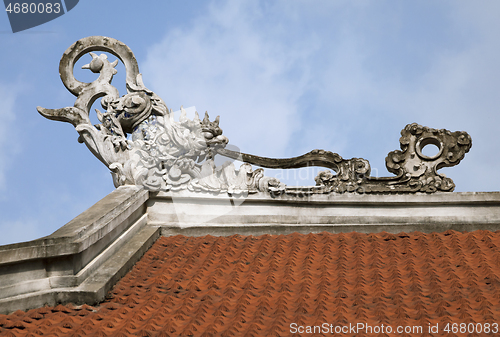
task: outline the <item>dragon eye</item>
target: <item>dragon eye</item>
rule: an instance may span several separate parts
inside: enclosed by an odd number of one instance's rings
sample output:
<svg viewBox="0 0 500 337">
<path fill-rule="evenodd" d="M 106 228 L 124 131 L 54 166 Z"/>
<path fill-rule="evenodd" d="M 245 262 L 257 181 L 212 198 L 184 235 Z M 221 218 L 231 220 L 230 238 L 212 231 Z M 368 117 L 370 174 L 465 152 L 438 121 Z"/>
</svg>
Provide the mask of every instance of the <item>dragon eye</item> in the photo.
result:
<svg viewBox="0 0 500 337">
<path fill-rule="evenodd" d="M 210 132 L 203 132 L 204 137 L 207 139 L 211 139 L 215 136 Z"/>
</svg>

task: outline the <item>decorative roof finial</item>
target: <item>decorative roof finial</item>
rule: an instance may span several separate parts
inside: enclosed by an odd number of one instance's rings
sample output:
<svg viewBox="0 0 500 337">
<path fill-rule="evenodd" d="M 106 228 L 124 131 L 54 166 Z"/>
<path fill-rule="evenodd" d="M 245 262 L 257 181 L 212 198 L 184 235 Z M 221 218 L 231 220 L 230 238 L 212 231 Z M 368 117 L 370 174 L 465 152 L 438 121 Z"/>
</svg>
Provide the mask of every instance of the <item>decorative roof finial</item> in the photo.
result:
<svg viewBox="0 0 500 337">
<path fill-rule="evenodd" d="M 94 36 L 79 40 L 66 50 L 60 62 L 59 71 L 63 82 L 67 89 L 77 97 L 74 106 L 58 109 L 46 109 L 38 107 L 40 114 L 49 119 L 72 123 L 80 135 L 79 141 L 84 142 L 94 155 L 111 170 L 115 186 L 130 184 L 143 185 L 152 191 L 162 191 L 186 189 L 219 193 L 224 191 L 232 194 L 251 193 L 259 191 L 271 192 L 273 196 L 284 193 L 299 195 L 321 193 L 395 193 L 453 191 L 455 186 L 452 180 L 437 172 L 440 168 L 457 165 L 472 146 L 471 138 L 466 132 L 431 129 L 414 123 L 408 125 L 401 131 L 400 150 L 390 152 L 386 159 L 387 169 L 396 176 L 379 178 L 370 176 L 371 167 L 368 161 L 361 158 L 344 159 L 338 154 L 322 150 L 315 150 L 298 157 L 281 159 L 261 157 L 229 150 L 225 148 L 229 140 L 221 132 L 219 115 L 211 122 L 207 111 L 201 122 L 197 111 L 193 120 L 189 119 L 183 107 L 178 122 L 160 97 L 144 86 L 137 62 L 131 50 L 124 43 L 108 37 Z M 252 170 L 251 164 L 266 168 L 285 169 L 318 166 L 330 169 L 319 173 L 315 180 L 317 186 L 303 187 L 287 187 L 274 178 L 265 177 L 262 169 Z M 88 83 L 77 81 L 73 74 L 74 65 L 86 52 L 92 56 L 91 62 L 82 67 L 100 75 L 95 81 Z M 120 97 L 117 89 L 111 85 L 118 59 L 125 65 L 127 94 Z M 230 162 L 216 168 L 213 158 L 216 154 L 245 162 L 237 172 Z M 99 97 L 106 112 L 95 110 L 100 124 L 93 126 L 88 115 L 92 106 Z M 423 148 L 431 144 L 438 148 L 438 154 L 428 156 L 423 153 Z M 110 53 L 118 58 L 110 63 L 106 54 L 96 55 L 93 51 L 101 51 Z M 127 139 L 127 134 L 131 134 L 131 139 Z"/>
</svg>

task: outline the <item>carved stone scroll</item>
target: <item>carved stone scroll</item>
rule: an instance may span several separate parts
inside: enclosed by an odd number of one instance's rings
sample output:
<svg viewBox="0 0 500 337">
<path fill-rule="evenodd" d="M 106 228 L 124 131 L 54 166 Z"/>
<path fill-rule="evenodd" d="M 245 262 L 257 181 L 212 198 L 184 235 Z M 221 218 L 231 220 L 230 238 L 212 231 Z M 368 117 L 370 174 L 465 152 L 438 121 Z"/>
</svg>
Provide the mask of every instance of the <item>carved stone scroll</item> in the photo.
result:
<svg viewBox="0 0 500 337">
<path fill-rule="evenodd" d="M 339 154 L 321 150 L 315 150 L 298 157 L 280 159 L 263 157 L 232 151 L 225 148 L 228 142 L 219 125 L 219 116 L 212 122 L 206 112 L 203 120 L 196 114 L 193 120 L 188 118 L 183 107 L 178 122 L 162 99 L 144 86 L 137 62 L 131 50 L 121 42 L 108 37 L 94 36 L 79 40 L 66 50 L 60 62 L 59 71 L 62 80 L 67 89 L 77 97 L 74 106 L 57 109 L 37 108 L 40 114 L 49 119 L 71 123 L 79 134 L 79 142 L 85 143 L 92 153 L 110 169 L 116 187 L 123 185 L 142 185 L 153 191 L 173 191 L 188 189 L 195 192 L 214 193 L 224 192 L 237 195 L 262 191 L 269 192 L 274 196 L 284 193 L 295 195 L 305 195 L 319 193 L 398 193 L 453 191 L 455 186 L 452 180 L 437 172 L 440 168 L 457 165 L 471 148 L 471 138 L 466 132 L 431 129 L 414 123 L 408 125 L 401 131 L 400 150 L 390 152 L 386 159 L 387 169 L 396 176 L 379 178 L 370 176 L 371 168 L 368 161 L 361 158 L 343 159 Z M 265 177 L 262 168 L 254 170 L 250 164 L 265 168 L 284 169 L 318 166 L 330 169 L 319 173 L 315 180 L 317 186 L 303 187 L 287 187 L 275 178 Z M 95 81 L 88 83 L 77 81 L 72 72 L 77 61 L 87 53 L 91 56 L 90 62 L 82 67 L 100 75 Z M 127 94 L 120 97 L 118 90 L 111 84 L 119 60 L 125 65 Z M 216 154 L 245 162 L 238 171 L 230 161 L 217 168 L 213 162 Z M 92 105 L 100 98 L 103 112 L 96 109 L 97 117 L 101 124 L 92 125 L 89 116 Z M 422 149 L 430 143 L 438 148 L 438 154 L 426 156 Z M 112 63 L 105 54 L 96 55 L 97 51 L 107 52 L 117 57 Z"/>
<path fill-rule="evenodd" d="M 472 146 L 471 137 L 465 132 L 461 131 L 453 132 L 443 129 L 439 130 L 426 127 L 414 123 L 408 125 L 401 131 L 400 150 L 390 152 L 386 159 L 387 170 L 397 176 L 380 178 L 370 176 L 371 169 L 368 160 L 360 158 L 344 159 L 338 154 L 322 150 L 314 150 L 304 155 L 298 157 L 282 159 L 260 157 L 231 151 L 226 149 L 220 149 L 218 153 L 235 159 L 239 156 L 245 162 L 268 168 L 297 168 L 313 166 L 318 166 L 328 168 L 334 171 L 321 171 L 315 179 L 317 187 L 287 188 L 286 192 L 291 194 L 336 193 L 354 192 L 361 193 L 389 193 L 453 191 L 455 185 L 451 179 L 437 172 L 439 168 L 455 166 L 461 161 Z M 430 144 L 436 145 L 438 153 L 430 157 L 423 154 L 423 148 Z"/>
</svg>

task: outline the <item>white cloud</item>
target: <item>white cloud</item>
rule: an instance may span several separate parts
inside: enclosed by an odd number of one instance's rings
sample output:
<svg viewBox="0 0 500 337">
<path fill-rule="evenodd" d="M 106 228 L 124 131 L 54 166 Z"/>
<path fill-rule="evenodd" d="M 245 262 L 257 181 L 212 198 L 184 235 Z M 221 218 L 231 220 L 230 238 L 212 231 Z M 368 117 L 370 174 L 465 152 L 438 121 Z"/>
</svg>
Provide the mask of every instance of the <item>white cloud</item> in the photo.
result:
<svg viewBox="0 0 500 337">
<path fill-rule="evenodd" d="M 435 41 L 413 39 L 405 34 L 390 29 L 409 29 L 404 27 L 383 27 L 382 17 L 372 8 L 365 8 L 374 14 L 375 19 L 369 19 L 360 25 L 354 18 L 364 16 L 359 12 L 347 19 L 336 31 L 349 32 L 340 36 L 335 45 L 321 47 L 321 51 L 329 61 L 322 64 L 322 68 L 313 70 L 318 93 L 317 97 L 326 111 L 336 111 L 331 114 L 317 114 L 321 119 L 321 124 L 310 128 L 324 140 L 324 134 L 330 134 L 331 140 L 326 146 L 344 156 L 365 156 L 378 171 L 380 175 L 389 175 L 383 166 L 383 159 L 388 151 L 399 148 L 397 141 L 399 131 L 406 123 L 416 122 L 431 127 L 448 129 L 452 131 L 465 130 L 472 135 L 473 147 L 460 166 L 448 169 L 446 173 L 456 182 L 458 191 L 479 191 L 500 190 L 500 177 L 495 173 L 500 165 L 497 146 L 497 130 L 500 123 L 500 97 L 497 92 L 500 85 L 500 44 L 498 38 L 500 31 L 500 22 L 496 19 L 500 10 L 499 2 L 489 2 L 479 5 L 468 2 L 452 2 L 444 9 L 442 15 L 445 25 L 428 34 L 427 38 Z M 404 49 L 420 51 L 420 55 L 405 59 L 385 50 L 380 50 L 375 46 L 384 44 L 386 36 L 398 35 L 402 37 L 393 41 L 388 49 Z M 443 30 L 455 39 L 439 36 Z M 326 35 L 321 37 L 322 42 L 328 39 Z M 424 22 L 428 18 L 423 16 L 420 21 Z M 337 145 L 348 143 L 340 147 L 339 153 Z"/>
<path fill-rule="evenodd" d="M 240 147 L 242 151 L 272 156 L 282 154 L 293 131 L 299 128 L 297 120 L 299 114 L 297 100 L 302 92 L 307 75 L 306 62 L 302 62 L 307 56 L 311 46 L 306 46 L 302 49 L 292 48 L 281 39 L 281 28 L 265 22 L 262 11 L 257 2 L 247 1 L 240 2 L 228 1 L 219 5 L 212 5 L 204 16 L 193 21 L 193 25 L 189 29 L 170 31 L 163 40 L 151 49 L 146 62 L 142 67 L 145 83 L 159 94 L 174 111 L 181 105 L 187 106 L 196 105 L 202 114 L 207 109 L 212 119 L 221 114 L 221 126 L 233 145 Z M 290 72 L 295 74 L 295 79 L 290 81 Z"/>
<path fill-rule="evenodd" d="M 390 174 L 385 170 L 384 159 L 388 152 L 399 148 L 399 131 L 408 123 L 417 122 L 431 127 L 467 131 L 472 135 L 474 146 L 461 165 L 446 172 L 456 181 L 459 190 L 500 190 L 500 178 L 471 173 L 471 169 L 486 172 L 500 165 L 500 158 L 491 154 L 496 153 L 499 97 L 496 92 L 500 85 L 500 58 L 498 2 L 407 3 L 398 7 L 390 3 L 360 3 L 344 2 L 331 5 L 327 2 L 281 2 L 271 5 L 261 2 L 215 1 L 202 17 L 194 18 L 189 27 L 168 32 L 162 41 L 149 51 L 146 63 L 142 68 L 146 84 L 158 93 L 175 110 L 182 104 L 208 110 L 212 118 L 221 114 L 221 126 L 231 142 L 245 152 L 266 156 L 299 155 L 315 148 L 324 148 L 338 153 L 345 157 L 366 157 L 381 176 Z"/>
</svg>

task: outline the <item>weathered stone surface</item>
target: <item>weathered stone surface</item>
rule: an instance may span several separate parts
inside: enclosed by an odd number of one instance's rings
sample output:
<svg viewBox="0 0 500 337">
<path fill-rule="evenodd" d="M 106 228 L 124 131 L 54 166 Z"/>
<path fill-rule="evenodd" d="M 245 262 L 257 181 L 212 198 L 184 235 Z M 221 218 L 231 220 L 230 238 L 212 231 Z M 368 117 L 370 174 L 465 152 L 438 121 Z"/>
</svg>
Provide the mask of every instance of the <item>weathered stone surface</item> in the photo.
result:
<svg viewBox="0 0 500 337">
<path fill-rule="evenodd" d="M 175 121 L 172 112 L 158 96 L 144 86 L 137 62 L 132 52 L 126 45 L 112 38 L 95 36 L 79 40 L 66 51 L 61 60 L 59 69 L 63 83 L 77 98 L 74 106 L 60 109 L 45 109 L 38 106 L 38 111 L 47 118 L 72 123 L 80 134 L 79 141 L 84 142 L 94 155 L 111 170 L 115 186 L 130 185 L 141 185 L 152 191 L 185 189 L 189 186 L 193 190 L 237 192 L 242 189 L 246 191 L 257 191 L 262 175 L 262 170 L 254 172 L 250 169 L 244 168 L 240 176 L 230 164 L 220 168 L 214 168 L 213 157 L 217 149 L 226 145 L 228 141 L 219 126 L 219 116 L 212 123 L 207 113 L 202 121 L 197 114 L 194 120 L 189 120 L 183 108 L 179 121 Z M 124 63 L 127 74 L 126 81 L 128 93 L 120 98 L 118 91 L 111 83 L 118 60 L 110 62 L 105 54 L 99 55 L 92 53 L 99 50 L 112 53 Z M 84 83 L 74 79 L 73 70 L 76 61 L 86 53 L 90 53 L 92 61 L 83 67 L 99 74 L 98 78 L 90 83 Z M 102 96 L 101 103 L 106 112 L 96 111 L 100 124 L 94 126 L 90 121 L 89 115 L 92 104 Z M 131 139 L 127 140 L 127 134 L 132 134 Z"/>
<path fill-rule="evenodd" d="M 371 169 L 368 160 L 361 158 L 343 159 L 339 154 L 321 150 L 314 150 L 300 157 L 282 159 L 268 158 L 235 152 L 220 148 L 217 153 L 236 159 L 240 158 L 245 162 L 268 168 L 278 168 L 285 169 L 315 166 L 325 167 L 333 170 L 335 174 L 330 171 L 321 171 L 315 179 L 317 187 L 285 188 L 283 192 L 289 194 L 301 195 L 354 192 L 359 194 L 376 193 L 408 193 L 423 192 L 432 193 L 438 191 L 453 191 L 455 185 L 451 179 L 437 172 L 438 169 L 457 165 L 471 148 L 472 144 L 471 137 L 465 132 L 461 131 L 453 132 L 443 129 L 439 130 L 426 127 L 414 123 L 406 126 L 401 132 L 400 149 L 389 153 L 386 159 L 387 170 L 397 175 L 393 177 L 374 177 L 370 176 Z M 423 148 L 430 144 L 435 145 L 438 149 L 438 153 L 430 158 L 422 153 Z"/>
<path fill-rule="evenodd" d="M 90 299 L 94 302 L 102 300 L 105 292 L 120 276 L 124 274 L 159 235 L 158 229 L 146 226 L 147 220 L 145 203 L 150 193 L 141 187 L 125 186 L 117 189 L 54 233 L 41 239 L 15 244 L 0 246 L 0 312 L 4 312 L 40 306 L 46 303 L 56 303 L 63 300 L 82 302 L 82 298 Z M 93 280 L 99 275 L 101 281 L 99 288 Z M 113 272 L 106 265 L 110 263 L 118 269 Z M 90 281 L 94 286 L 87 288 Z"/>
<path fill-rule="evenodd" d="M 385 231 L 393 233 L 404 231 L 438 232 L 450 229 L 465 231 L 480 229 L 497 230 L 500 224 L 500 192 L 440 193 L 429 195 L 423 193 L 400 195 L 317 194 L 301 198 L 285 194 L 275 198 L 270 198 L 264 193 L 253 194 L 244 198 L 207 195 L 196 195 L 187 191 L 180 193 L 160 193 L 148 200 L 148 223 L 162 227 L 163 234 L 207 235 L 244 234 L 285 234 L 295 232 L 305 233 L 326 231 L 335 233 L 342 232 L 376 232 Z"/>
<path fill-rule="evenodd" d="M 66 51 L 61 60 L 59 70 L 63 83 L 77 98 L 74 106 L 60 109 L 46 109 L 39 107 L 38 111 L 47 118 L 72 123 L 80 135 L 79 141 L 84 143 L 112 172 L 115 186 L 130 185 L 141 185 L 152 191 L 177 191 L 186 189 L 199 192 L 238 194 L 268 192 L 275 196 L 285 193 L 293 195 L 335 193 L 403 193 L 453 191 L 455 186 L 452 180 L 437 172 L 439 168 L 457 165 L 471 148 L 471 138 L 466 132 L 431 129 L 414 123 L 408 125 L 401 131 L 400 150 L 392 151 L 386 158 L 387 169 L 396 176 L 379 178 L 370 176 L 370 163 L 364 158 L 343 159 L 339 154 L 321 150 L 314 150 L 299 157 L 278 159 L 262 157 L 225 149 L 229 139 L 222 135 L 218 116 L 212 123 L 206 112 L 204 120 L 200 120 L 197 113 L 193 120 L 188 119 L 182 107 L 179 121 L 175 121 L 172 112 L 160 98 L 143 84 L 137 62 L 131 50 L 121 42 L 108 37 L 94 36 L 79 40 Z M 289 188 L 274 178 L 264 177 L 262 169 L 253 170 L 249 164 L 270 168 L 285 169 L 318 166 L 328 168 L 334 171 L 322 171 L 315 179 L 317 187 Z M 127 95 L 120 97 L 118 91 L 111 83 L 118 60 L 110 62 L 105 54 L 97 55 L 94 51 L 110 52 L 125 64 L 126 72 Z M 76 61 L 86 53 L 90 53 L 92 61 L 83 67 L 99 74 L 99 78 L 88 84 L 74 79 L 73 70 Z M 230 161 L 220 167 L 215 166 L 213 158 L 216 154 L 246 162 L 238 171 Z M 93 126 L 89 120 L 90 107 L 100 97 L 104 113 L 96 110 L 100 124 Z M 438 148 L 438 153 L 432 157 L 424 155 L 422 149 L 430 143 Z M 127 134 L 132 134 L 131 139 L 127 139 Z"/>
</svg>

